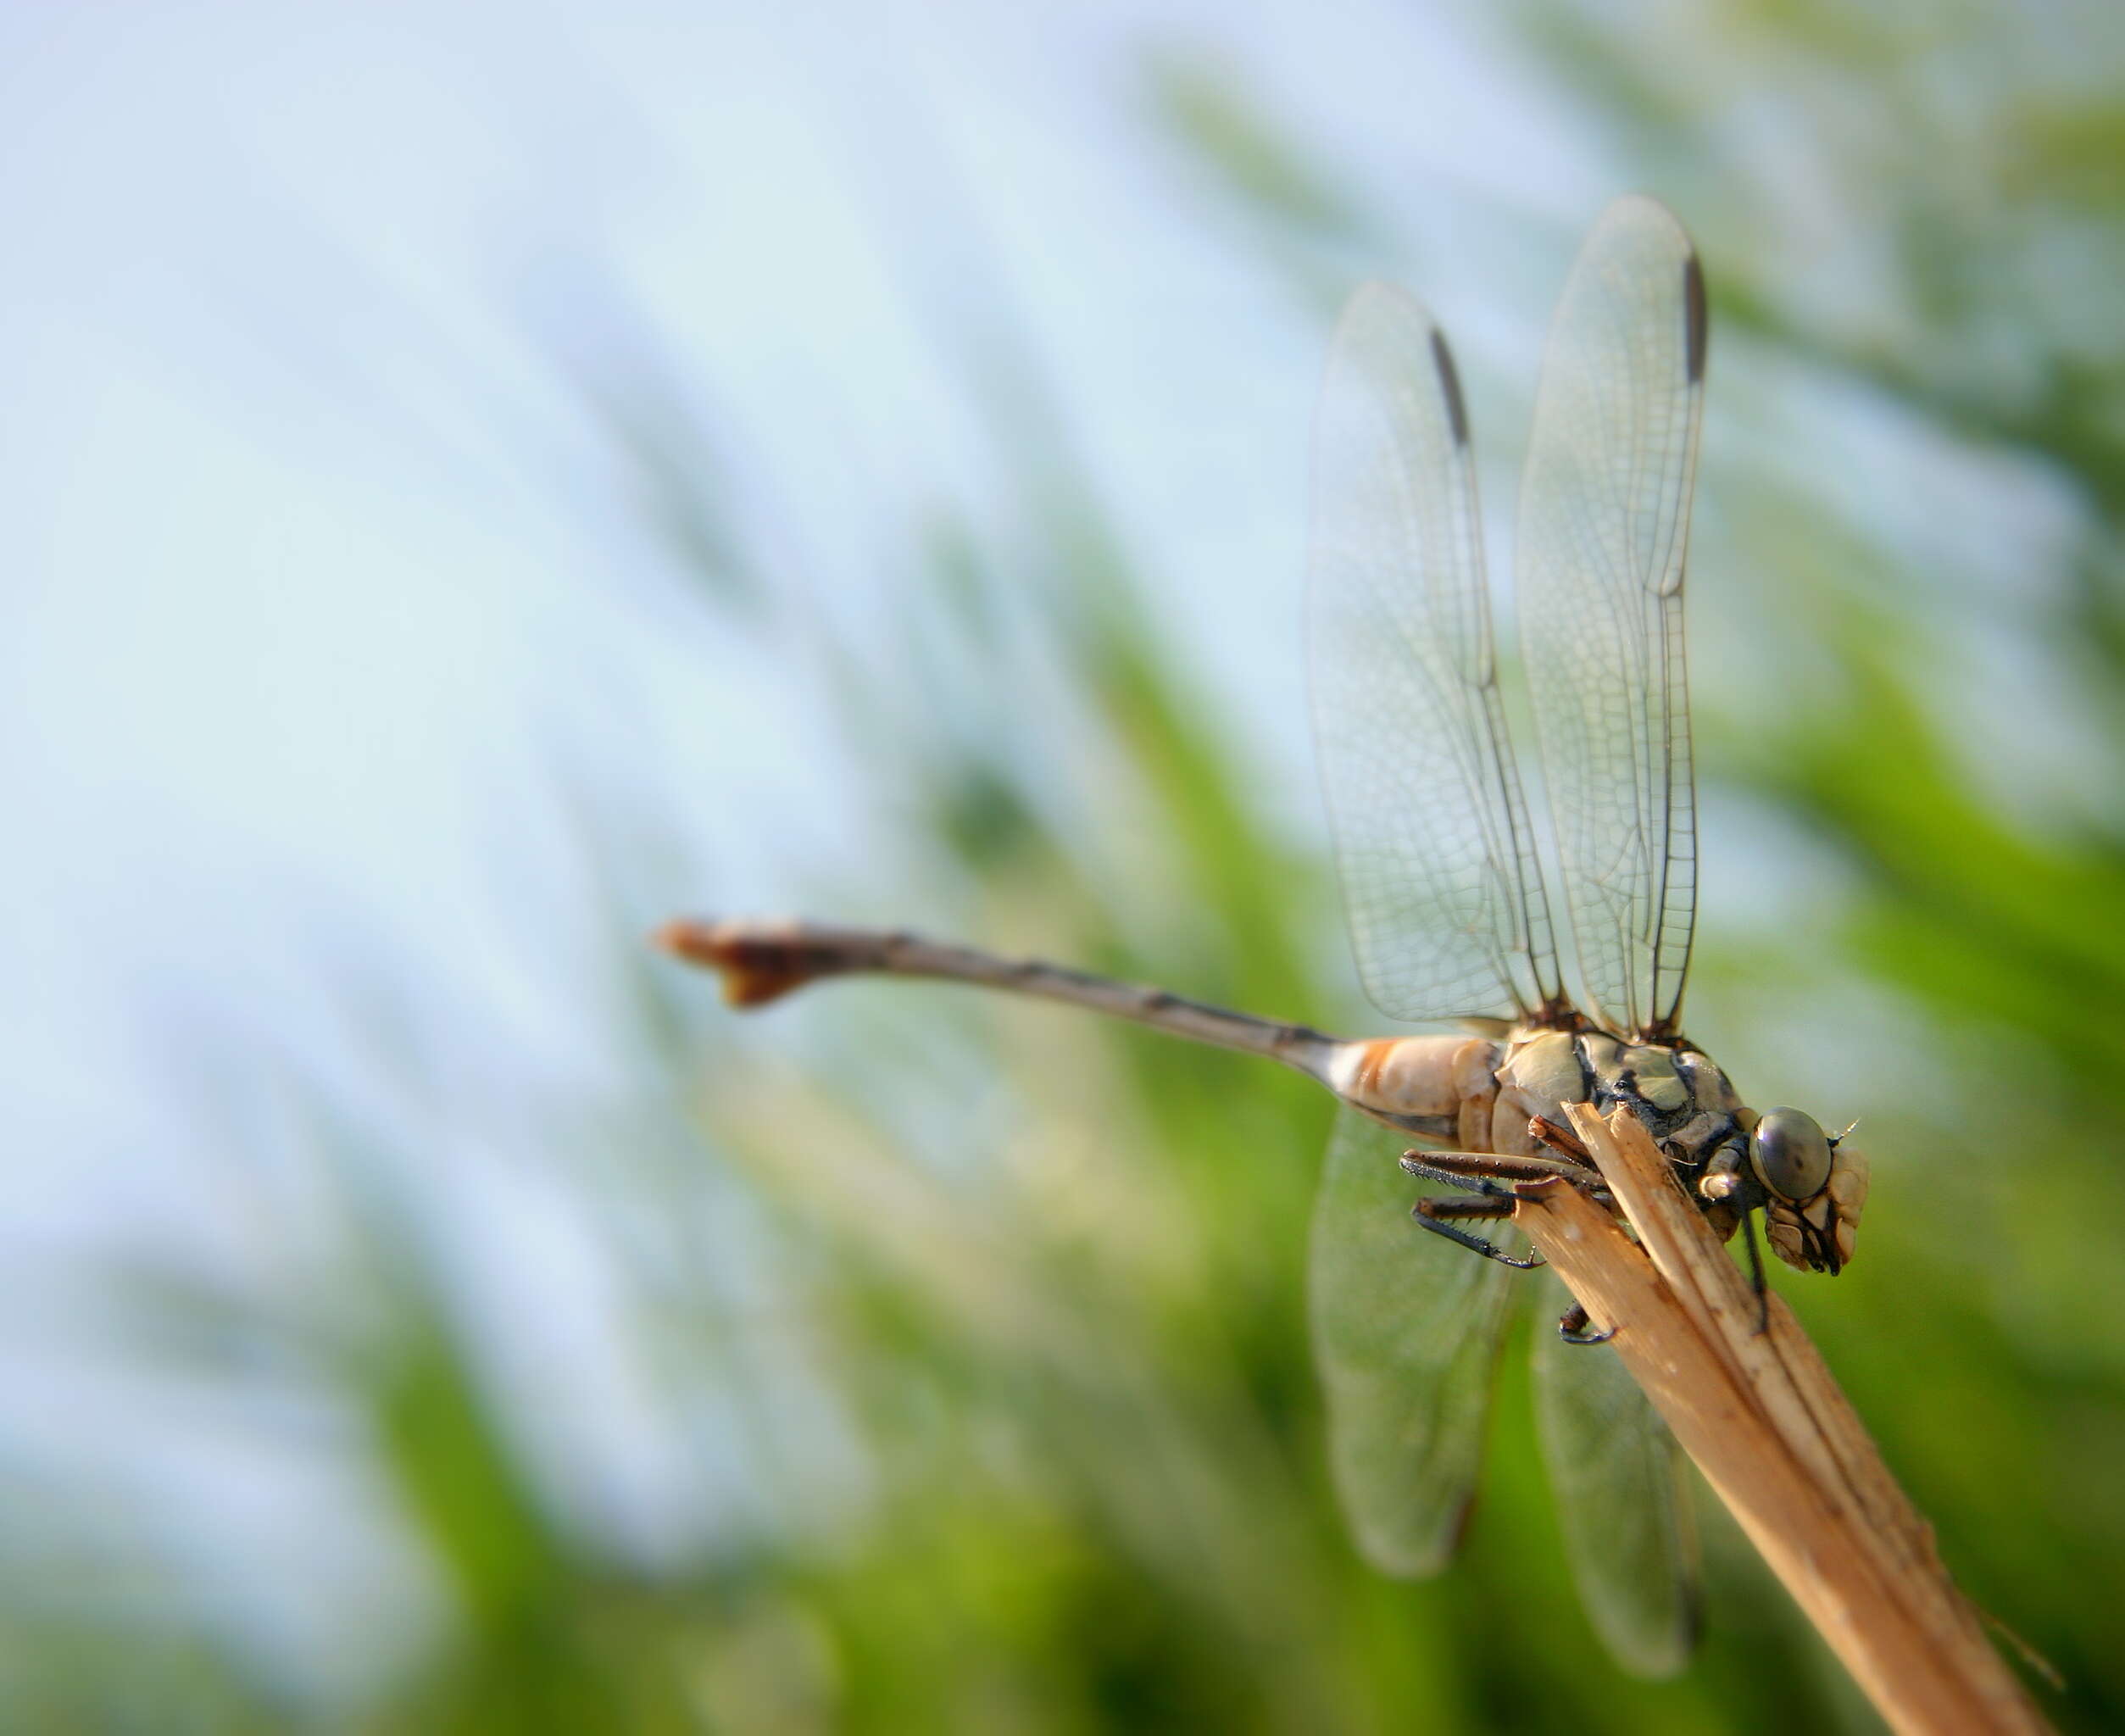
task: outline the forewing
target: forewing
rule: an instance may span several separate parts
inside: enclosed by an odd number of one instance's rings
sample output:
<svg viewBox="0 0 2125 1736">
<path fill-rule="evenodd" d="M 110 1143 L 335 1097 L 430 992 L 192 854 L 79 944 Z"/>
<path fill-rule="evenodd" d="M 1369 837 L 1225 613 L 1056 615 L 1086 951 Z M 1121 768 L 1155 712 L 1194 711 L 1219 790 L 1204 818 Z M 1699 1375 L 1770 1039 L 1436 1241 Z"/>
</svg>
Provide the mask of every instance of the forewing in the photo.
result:
<svg viewBox="0 0 2125 1736">
<path fill-rule="evenodd" d="M 1536 406 L 1518 517 L 1519 606 L 1544 766 L 1588 1011 L 1621 1035 L 1672 1031 L 1688 965 L 1695 896 L 1694 804 L 1683 634 L 1683 570 L 1699 422 L 1706 326 L 1701 274 L 1688 237 L 1671 213 L 1649 198 L 1625 198 L 1605 212 L 1574 264 L 1552 326 Z"/>
<path fill-rule="evenodd" d="M 1538 1320 L 1532 1371 L 1537 1418 L 1573 1576 L 1590 1620 L 1616 1660 L 1633 1673 L 1654 1678 L 1672 1675 L 1683 1666 L 1696 1640 L 1699 1605 L 1696 1538 L 1685 1473 L 1673 1438 L 1611 1349 L 1565 1344 L 1549 1324 Z M 1544 1273 L 1544 1305 L 1560 1312 L 1570 1299 L 1560 1283 Z"/>
<path fill-rule="evenodd" d="M 1421 1230 L 1410 1216 L 1422 1188 L 1398 1166 L 1408 1138 L 1342 1108 L 1330 1143 L 1312 1230 L 1310 1309 L 1316 1360 L 1325 1394 L 1333 1480 L 1362 1555 L 1382 1572 L 1418 1577 L 1439 1571 L 1455 1551 L 1474 1496 L 1499 1356 L 1518 1273 Z"/>
<path fill-rule="evenodd" d="M 1317 743 L 1357 963 L 1369 996 L 1388 1016 L 1416 1021 L 1474 1014 L 1521 1015 L 1555 995 L 1555 954 L 1522 792 L 1500 710 L 1465 409 L 1449 349 L 1424 309 L 1397 290 L 1371 283 L 1355 293 L 1337 329 L 1316 423 L 1309 637 Z"/>
</svg>

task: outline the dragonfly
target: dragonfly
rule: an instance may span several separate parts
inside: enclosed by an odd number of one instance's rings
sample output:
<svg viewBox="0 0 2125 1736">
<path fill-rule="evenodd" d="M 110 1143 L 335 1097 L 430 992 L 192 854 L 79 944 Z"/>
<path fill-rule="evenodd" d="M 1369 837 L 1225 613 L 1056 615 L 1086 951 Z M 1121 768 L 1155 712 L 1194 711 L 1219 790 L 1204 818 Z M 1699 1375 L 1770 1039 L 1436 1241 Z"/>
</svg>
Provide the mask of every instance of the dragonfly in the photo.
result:
<svg viewBox="0 0 2125 1736">
<path fill-rule="evenodd" d="M 757 1007 L 817 979 L 865 972 L 947 980 L 1063 1002 L 1287 1065 L 1323 1085 L 1339 1102 L 1310 1233 L 1309 1303 L 1335 1483 L 1360 1552 L 1384 1572 L 1421 1577 L 1447 1565 L 1470 1516 L 1502 1352 L 1537 1260 L 1512 1221 L 1517 1184 L 1559 1177 L 1615 1210 L 1566 1112 L 1575 1104 L 1634 1114 L 1723 1238 L 1741 1231 L 1761 1297 L 1765 1281 L 1753 1223 L 1788 1266 L 1834 1275 L 1850 1260 L 1868 1178 L 1862 1155 L 1800 1109 L 1754 1110 L 1679 1025 L 1696 908 L 1695 804 L 1683 628 L 1684 576 L 1709 331 L 1704 275 L 1686 231 L 1664 205 L 1631 195 L 1604 211 L 1570 270 L 1546 346 L 1518 502 L 1516 548 L 1520 639 L 1551 825 L 1546 848 L 1534 829 L 1502 701 L 1466 400 L 1446 337 L 1416 299 L 1379 281 L 1359 288 L 1337 325 L 1316 419 L 1308 611 L 1314 732 L 1353 947 L 1362 985 L 1382 1015 L 1445 1032 L 1347 1039 L 1036 960 L 1015 960 L 903 932 L 770 921 L 676 921 L 659 933 L 670 952 L 720 972 L 732 1004 Z M 1619 1663 L 1652 1677 L 1682 1668 L 1695 1638 L 1696 1566 L 1688 1488 L 1673 1440 L 1581 1307 L 1568 1305 L 1532 1357 L 1536 1416 L 1570 1563 L 1588 1616 Z M 1560 936 L 1571 938 L 1577 993 L 1567 994 Z"/>
</svg>

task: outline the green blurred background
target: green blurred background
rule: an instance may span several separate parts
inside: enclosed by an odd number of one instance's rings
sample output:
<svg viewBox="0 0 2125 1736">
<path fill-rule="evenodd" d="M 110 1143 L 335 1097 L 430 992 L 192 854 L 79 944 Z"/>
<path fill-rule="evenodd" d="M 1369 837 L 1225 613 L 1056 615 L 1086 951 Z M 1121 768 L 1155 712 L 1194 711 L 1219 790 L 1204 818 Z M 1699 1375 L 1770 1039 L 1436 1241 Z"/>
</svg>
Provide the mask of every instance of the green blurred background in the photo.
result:
<svg viewBox="0 0 2125 1736">
<path fill-rule="evenodd" d="M 1488 8 L 837 8 L 389 16 L 14 13 L 14 212 L 42 211 L 9 345 L 43 384 L 16 420 L 12 905 L 8 1316 L 0 1356 L 0 1722 L 16 1729 L 1321 1730 L 1866 1728 L 1872 1716 L 1708 1497 L 1709 1639 L 1682 1680 L 1635 1683 L 1600 1652 L 1567 1584 L 1516 1355 L 1465 1559 L 1436 1583 L 1388 1583 L 1355 1560 L 1328 1494 L 1303 1299 L 1307 1212 L 1329 1104 L 1266 1066 L 943 988 L 849 984 L 742 1020 L 641 938 L 673 913 L 766 910 L 921 926 L 1336 1029 L 1364 1027 L 1311 790 L 1297 648 L 1307 403 L 1336 305 L 1360 276 L 1393 275 L 1434 304 L 1462 348 L 1501 562 L 1542 323 L 1578 235 L 1614 192 L 1658 193 L 1698 236 L 1716 314 L 1692 608 L 1707 867 L 1688 1027 L 1752 1097 L 1861 1122 L 1876 1180 L 1856 1266 L 1834 1283 L 1780 1279 L 1972 1594 L 2058 1667 L 2062 1728 L 2125 1724 L 2125 31 L 2110 6 L 1534 5 Z"/>
</svg>

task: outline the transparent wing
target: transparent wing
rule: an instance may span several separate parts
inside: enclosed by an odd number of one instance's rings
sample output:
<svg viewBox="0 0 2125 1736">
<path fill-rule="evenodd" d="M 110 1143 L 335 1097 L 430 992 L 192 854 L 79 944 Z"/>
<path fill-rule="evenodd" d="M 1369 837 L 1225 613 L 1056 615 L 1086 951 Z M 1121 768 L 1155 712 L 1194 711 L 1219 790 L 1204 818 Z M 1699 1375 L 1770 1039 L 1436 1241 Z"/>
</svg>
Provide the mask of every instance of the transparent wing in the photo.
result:
<svg viewBox="0 0 2125 1736">
<path fill-rule="evenodd" d="M 1551 1327 L 1538 1320 L 1532 1367 L 1538 1424 L 1576 1583 L 1592 1623 L 1616 1658 L 1629 1672 L 1649 1678 L 1669 1676 L 1683 1668 L 1696 1640 L 1699 1610 L 1696 1537 L 1683 1468 L 1673 1438 L 1612 1350 L 1564 1344 Z M 1560 1312 L 1571 1298 L 1552 1274 L 1541 1287 L 1547 1308 Z"/>
<path fill-rule="evenodd" d="M 1457 1544 L 1474 1495 L 1498 1360 L 1519 1273 L 1421 1230 L 1409 1215 L 1422 1188 L 1398 1167 L 1408 1138 L 1344 1107 L 1332 1135 L 1312 1230 L 1310 1308 L 1316 1357 L 1326 1397 L 1332 1473 L 1360 1553 L 1383 1572 L 1420 1577 L 1443 1568 Z"/>
<path fill-rule="evenodd" d="M 1555 947 L 1521 788 L 1499 706 L 1465 409 L 1449 350 L 1425 310 L 1398 290 L 1372 283 L 1354 295 L 1336 333 L 1316 419 L 1309 611 L 1312 692 L 1318 748 L 1357 963 L 1369 996 L 1388 1016 L 1415 1021 L 1472 1014 L 1526 1015 L 1557 993 Z"/>
<path fill-rule="evenodd" d="M 1619 1034 L 1665 1035 L 1674 1028 L 1688 964 L 1695 899 L 1694 804 L 1683 637 L 1684 559 L 1699 431 L 1706 326 L 1702 277 L 1686 233 L 1661 205 L 1629 197 L 1605 211 L 1571 270 L 1548 341 L 1517 520 L 1521 627 L 1587 1011 Z"/>
</svg>

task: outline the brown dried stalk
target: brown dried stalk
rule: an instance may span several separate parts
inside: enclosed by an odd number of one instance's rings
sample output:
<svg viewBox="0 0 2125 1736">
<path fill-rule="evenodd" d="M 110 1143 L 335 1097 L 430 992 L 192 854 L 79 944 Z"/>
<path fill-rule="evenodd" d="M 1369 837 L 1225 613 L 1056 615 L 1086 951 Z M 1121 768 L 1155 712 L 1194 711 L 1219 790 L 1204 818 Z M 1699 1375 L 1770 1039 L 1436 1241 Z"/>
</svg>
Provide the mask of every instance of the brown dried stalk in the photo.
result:
<svg viewBox="0 0 2125 1736">
<path fill-rule="evenodd" d="M 1624 1110 L 1605 1119 L 1583 1104 L 1569 1114 L 1639 1238 L 1636 1244 L 1583 1192 L 1559 1181 L 1522 1185 L 1516 1218 L 1599 1327 L 1615 1328 L 1614 1349 L 1787 1589 L 1894 1730 L 1911 1733 L 2039 1732 L 2050 1728 L 1989 1641 L 1978 1612 L 1955 1587 L 1938 1556 L 1931 1528 L 1911 1505 L 1810 1341 L 1775 1294 L 1761 1329 L 1757 1295 L 1679 1184 L 1643 1127 Z"/>
</svg>

